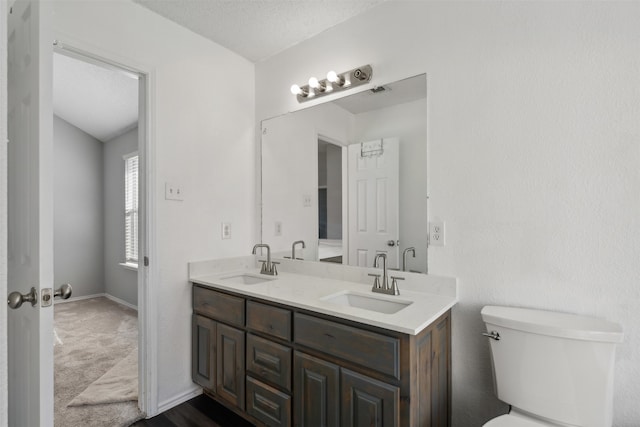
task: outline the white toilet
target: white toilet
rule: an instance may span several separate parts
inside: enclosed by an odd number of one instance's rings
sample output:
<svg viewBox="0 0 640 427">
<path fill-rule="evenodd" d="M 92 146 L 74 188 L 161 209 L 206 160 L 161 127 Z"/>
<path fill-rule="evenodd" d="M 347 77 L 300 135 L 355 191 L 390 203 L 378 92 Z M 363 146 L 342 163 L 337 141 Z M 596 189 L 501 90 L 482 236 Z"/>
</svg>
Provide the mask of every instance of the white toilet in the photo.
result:
<svg viewBox="0 0 640 427">
<path fill-rule="evenodd" d="M 491 344 L 495 391 L 498 398 L 511 406 L 510 414 L 500 416 L 487 422 L 483 427 L 546 427 L 555 426 L 598 427 L 610 427 L 612 423 L 614 361 L 616 344 L 622 342 L 623 336 L 621 325 L 596 318 L 553 312 L 512 307 L 486 306 L 481 312 Z"/>
</svg>

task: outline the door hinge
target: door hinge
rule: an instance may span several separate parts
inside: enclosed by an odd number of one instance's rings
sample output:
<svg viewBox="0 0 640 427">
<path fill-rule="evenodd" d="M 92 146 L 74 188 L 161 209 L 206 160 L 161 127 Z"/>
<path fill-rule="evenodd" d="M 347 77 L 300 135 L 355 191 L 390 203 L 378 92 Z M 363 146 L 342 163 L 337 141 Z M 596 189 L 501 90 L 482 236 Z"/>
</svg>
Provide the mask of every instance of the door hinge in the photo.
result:
<svg viewBox="0 0 640 427">
<path fill-rule="evenodd" d="M 143 265 L 146 267 L 150 266 L 149 265 L 149 259 L 146 255 L 143 259 Z"/>
</svg>

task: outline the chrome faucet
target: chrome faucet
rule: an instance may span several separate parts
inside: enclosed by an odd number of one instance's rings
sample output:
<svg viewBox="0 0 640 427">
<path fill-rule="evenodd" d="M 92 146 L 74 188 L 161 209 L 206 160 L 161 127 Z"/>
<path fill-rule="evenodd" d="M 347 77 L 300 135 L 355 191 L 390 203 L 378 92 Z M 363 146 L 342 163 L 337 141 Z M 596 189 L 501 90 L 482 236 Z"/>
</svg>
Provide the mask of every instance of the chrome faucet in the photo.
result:
<svg viewBox="0 0 640 427">
<path fill-rule="evenodd" d="M 297 241 L 293 242 L 292 246 L 292 250 L 291 259 L 293 260 L 297 259 L 295 255 L 295 251 L 296 245 L 301 244 L 303 250 L 304 249 L 306 248 L 305 242 L 302 240 Z"/>
<path fill-rule="evenodd" d="M 257 251 L 257 248 L 266 248 L 267 252 L 267 257 L 266 261 L 262 261 L 262 267 L 260 273 L 268 275 L 277 275 L 277 271 L 275 267 L 276 263 L 272 263 L 271 258 L 270 249 L 269 245 L 265 244 L 255 244 L 251 253 L 255 255 Z"/>
<path fill-rule="evenodd" d="M 413 258 L 415 258 L 415 247 L 409 247 L 411 248 L 406 248 L 403 252 L 403 258 L 402 267 L 402 271 L 407 271 L 406 268 L 406 263 L 407 253 L 410 252 L 412 253 Z"/>
<path fill-rule="evenodd" d="M 380 253 L 375 256 L 374 262 L 374 267 L 377 268 L 379 267 L 378 263 L 379 259 L 382 259 L 382 267 L 383 271 L 381 284 L 379 279 L 380 275 L 378 274 L 368 274 L 374 277 L 374 284 L 372 288 L 372 292 L 387 294 L 392 295 L 400 295 L 399 289 L 397 285 L 397 280 L 404 280 L 404 277 L 391 277 L 392 281 L 391 286 L 389 286 L 388 281 L 386 261 L 387 257 L 385 253 Z"/>
<path fill-rule="evenodd" d="M 374 266 L 375 268 L 379 268 L 378 262 L 381 258 L 382 260 L 382 267 L 383 271 L 382 278 L 382 282 L 379 288 L 381 287 L 383 289 L 388 289 L 388 279 L 387 272 L 386 259 L 387 257 L 385 253 L 379 253 L 375 256 L 374 261 Z M 375 288 L 373 291 L 376 292 Z"/>
</svg>

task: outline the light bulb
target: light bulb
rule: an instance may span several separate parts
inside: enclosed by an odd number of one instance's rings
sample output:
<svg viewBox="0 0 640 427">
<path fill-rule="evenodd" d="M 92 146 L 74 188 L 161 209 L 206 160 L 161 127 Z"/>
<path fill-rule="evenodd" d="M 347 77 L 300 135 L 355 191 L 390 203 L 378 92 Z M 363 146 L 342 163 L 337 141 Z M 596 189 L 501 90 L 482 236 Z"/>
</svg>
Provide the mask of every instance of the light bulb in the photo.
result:
<svg viewBox="0 0 640 427">
<path fill-rule="evenodd" d="M 313 89 L 316 94 L 324 92 L 327 88 L 326 82 L 322 81 L 318 81 L 318 79 L 314 77 L 311 77 L 308 82 L 309 83 L 309 87 Z"/>
<path fill-rule="evenodd" d="M 297 95 L 298 95 L 302 94 L 302 90 L 297 84 L 293 84 L 290 89 L 292 94 Z"/>
<path fill-rule="evenodd" d="M 339 75 L 334 71 L 329 71 L 327 75 L 327 80 L 337 85 L 338 86 L 342 86 L 345 84 L 345 80 L 343 76 Z"/>
</svg>

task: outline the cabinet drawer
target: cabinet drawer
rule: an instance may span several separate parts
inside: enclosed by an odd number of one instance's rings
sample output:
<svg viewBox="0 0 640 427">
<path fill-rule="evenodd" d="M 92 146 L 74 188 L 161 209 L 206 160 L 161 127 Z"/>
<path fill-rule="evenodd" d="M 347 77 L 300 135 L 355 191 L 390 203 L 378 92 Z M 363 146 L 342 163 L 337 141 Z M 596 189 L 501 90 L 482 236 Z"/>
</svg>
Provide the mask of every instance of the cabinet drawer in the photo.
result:
<svg viewBox="0 0 640 427">
<path fill-rule="evenodd" d="M 299 313 L 295 313 L 294 342 L 308 347 L 361 365 L 398 379 L 400 378 L 399 374 L 400 346 L 399 339 L 364 330 L 330 321 Z"/>
<path fill-rule="evenodd" d="M 246 408 L 248 413 L 269 426 L 291 426 L 291 397 L 279 391 L 248 376 L 246 386 L 247 396 Z"/>
<path fill-rule="evenodd" d="M 291 340 L 291 311 L 252 301 L 247 302 L 247 328 L 289 341 Z"/>
<path fill-rule="evenodd" d="M 247 340 L 246 369 L 257 377 L 285 388 L 290 391 L 291 389 L 291 370 L 292 350 L 289 348 L 254 335 L 247 334 Z"/>
<path fill-rule="evenodd" d="M 195 312 L 220 321 L 234 325 L 243 327 L 245 319 L 244 299 L 197 286 L 193 287 L 193 307 Z"/>
</svg>

